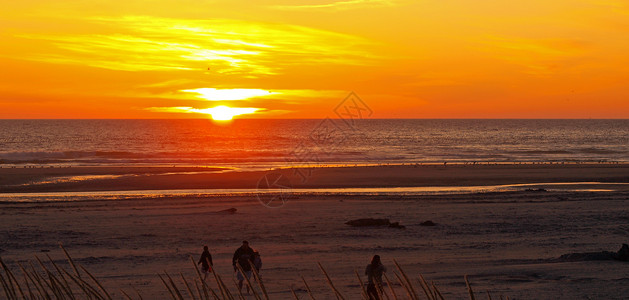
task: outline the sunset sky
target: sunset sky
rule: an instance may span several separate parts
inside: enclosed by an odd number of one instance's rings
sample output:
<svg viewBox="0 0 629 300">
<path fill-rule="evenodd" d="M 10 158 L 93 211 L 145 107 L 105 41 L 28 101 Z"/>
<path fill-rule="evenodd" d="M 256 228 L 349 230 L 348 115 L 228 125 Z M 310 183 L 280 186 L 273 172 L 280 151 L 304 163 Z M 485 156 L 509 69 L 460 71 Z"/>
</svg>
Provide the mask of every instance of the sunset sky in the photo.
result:
<svg viewBox="0 0 629 300">
<path fill-rule="evenodd" d="M 0 0 L 0 118 L 204 118 L 215 108 L 236 107 L 243 118 L 322 118 L 334 116 L 333 109 L 352 90 L 373 110 L 373 118 L 629 118 L 629 2 L 616 0 L 531 0 L 527 1 L 447 0 L 335 0 L 282 1 L 102 0 L 64 1 L 32 0 L 14 1 Z"/>
</svg>

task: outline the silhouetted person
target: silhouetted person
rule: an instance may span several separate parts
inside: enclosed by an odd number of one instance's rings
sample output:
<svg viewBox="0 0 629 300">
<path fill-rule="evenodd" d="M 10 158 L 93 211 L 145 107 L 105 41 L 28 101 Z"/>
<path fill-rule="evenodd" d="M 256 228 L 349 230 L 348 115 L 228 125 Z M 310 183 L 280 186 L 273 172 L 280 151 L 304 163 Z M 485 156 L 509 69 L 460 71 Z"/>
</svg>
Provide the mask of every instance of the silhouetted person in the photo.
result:
<svg viewBox="0 0 629 300">
<path fill-rule="evenodd" d="M 253 249 L 249 247 L 248 241 L 243 241 L 242 245 L 235 251 L 232 261 L 234 269 L 237 274 L 238 284 L 239 290 L 243 290 L 242 289 L 243 282 L 246 275 L 248 280 L 252 275 L 251 267 L 251 263 L 253 263 L 254 255 Z M 245 274 L 241 274 L 242 272 L 238 269 L 237 264 L 243 270 Z M 249 293 L 249 287 L 247 284 L 247 293 Z"/>
<path fill-rule="evenodd" d="M 254 251 L 254 254 L 253 261 L 252 261 L 257 273 L 259 274 L 260 271 L 262 266 L 262 262 L 261 257 L 258 251 Z"/>
<path fill-rule="evenodd" d="M 203 249 L 204 249 L 202 253 L 201 257 L 197 263 L 202 265 L 202 271 L 204 274 L 204 280 L 205 280 L 210 272 L 212 272 L 212 265 L 213 267 L 212 257 L 208 249 L 208 248 L 207 244 Z"/>
<path fill-rule="evenodd" d="M 383 291 L 382 278 L 383 273 L 386 272 L 386 268 L 381 262 L 379 254 L 374 256 L 370 264 L 368 264 L 366 268 L 365 273 L 368 279 L 367 294 L 370 300 L 380 300 L 381 298 L 380 292 Z"/>
</svg>

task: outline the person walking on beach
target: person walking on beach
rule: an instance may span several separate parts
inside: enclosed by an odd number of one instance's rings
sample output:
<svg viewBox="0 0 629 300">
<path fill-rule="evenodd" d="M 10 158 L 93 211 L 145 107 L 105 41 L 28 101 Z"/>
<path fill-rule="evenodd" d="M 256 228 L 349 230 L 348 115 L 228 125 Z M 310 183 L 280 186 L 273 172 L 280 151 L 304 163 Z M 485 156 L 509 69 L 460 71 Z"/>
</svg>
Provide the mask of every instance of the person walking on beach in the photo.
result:
<svg viewBox="0 0 629 300">
<path fill-rule="evenodd" d="M 204 275 L 203 281 L 204 280 L 205 280 L 210 272 L 212 272 L 213 263 L 212 261 L 212 257 L 208 249 L 208 245 L 205 245 L 203 249 L 204 249 L 202 253 L 201 257 L 197 263 L 202 265 L 202 271 Z"/>
<path fill-rule="evenodd" d="M 367 294 L 370 300 L 381 300 L 381 292 L 383 291 L 382 278 L 383 273 L 386 272 L 386 268 L 381 262 L 380 255 L 374 255 L 374 256 L 370 264 L 368 264 L 365 271 L 365 276 L 366 274 L 368 279 Z"/>
<path fill-rule="evenodd" d="M 254 255 L 254 250 L 249 247 L 248 241 L 243 241 L 241 246 L 236 250 L 233 256 L 232 262 L 236 276 L 238 280 L 238 286 L 239 290 L 242 290 L 243 280 L 246 275 L 248 280 L 251 276 L 252 272 L 251 264 L 253 263 Z M 250 287 L 247 284 L 247 294 L 249 294 Z M 239 270 L 238 266 L 244 271 L 245 275 Z"/>
<path fill-rule="evenodd" d="M 259 277 L 260 276 L 260 272 L 262 265 L 262 261 L 259 252 L 256 250 L 254 250 L 254 254 L 252 262 L 253 262 L 253 266 L 255 267 L 256 275 L 257 273 Z M 257 278 L 256 279 L 257 281 Z"/>
<path fill-rule="evenodd" d="M 262 261 L 259 253 L 256 249 L 256 251 L 254 251 L 253 263 L 257 273 L 259 273 L 262 266 Z"/>
</svg>

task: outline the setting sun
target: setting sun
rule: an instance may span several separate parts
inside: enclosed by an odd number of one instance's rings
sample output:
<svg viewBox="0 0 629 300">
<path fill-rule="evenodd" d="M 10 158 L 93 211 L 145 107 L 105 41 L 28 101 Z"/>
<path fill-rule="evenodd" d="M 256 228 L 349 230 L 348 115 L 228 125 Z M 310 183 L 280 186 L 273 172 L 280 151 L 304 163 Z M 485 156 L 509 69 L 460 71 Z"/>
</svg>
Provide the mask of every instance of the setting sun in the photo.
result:
<svg viewBox="0 0 629 300">
<path fill-rule="evenodd" d="M 148 110 L 156 112 L 179 113 L 186 113 L 201 114 L 210 115 L 213 120 L 222 121 L 231 120 L 236 116 L 248 114 L 253 114 L 260 111 L 264 110 L 260 108 L 248 107 L 230 107 L 223 105 L 222 105 L 211 108 L 199 109 L 191 107 L 157 107 L 149 108 Z"/>
<path fill-rule="evenodd" d="M 229 107 L 221 105 L 216 107 L 196 110 L 196 112 L 212 115 L 211 116 L 213 120 L 222 121 L 232 120 L 235 116 L 254 113 L 260 109 L 256 108 L 239 108 Z"/>
</svg>

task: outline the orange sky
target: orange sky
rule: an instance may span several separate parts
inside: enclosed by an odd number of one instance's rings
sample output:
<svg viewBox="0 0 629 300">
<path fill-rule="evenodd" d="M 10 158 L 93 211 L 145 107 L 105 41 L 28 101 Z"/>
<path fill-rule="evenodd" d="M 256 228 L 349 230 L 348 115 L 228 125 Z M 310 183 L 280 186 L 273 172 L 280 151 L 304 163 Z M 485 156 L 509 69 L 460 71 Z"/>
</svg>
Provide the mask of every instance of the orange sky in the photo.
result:
<svg viewBox="0 0 629 300">
<path fill-rule="evenodd" d="M 200 118 L 217 106 L 239 107 L 250 118 L 322 118 L 334 116 L 333 109 L 350 91 L 356 92 L 373 110 L 372 118 L 629 118 L 629 2 L 617 0 L 531 0 L 527 1 L 445 0 L 338 0 L 277 1 L 107 0 L 59 1 L 37 0 L 11 1 L 1 0 L 0 25 L 0 118 Z"/>
</svg>

